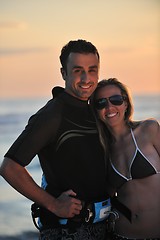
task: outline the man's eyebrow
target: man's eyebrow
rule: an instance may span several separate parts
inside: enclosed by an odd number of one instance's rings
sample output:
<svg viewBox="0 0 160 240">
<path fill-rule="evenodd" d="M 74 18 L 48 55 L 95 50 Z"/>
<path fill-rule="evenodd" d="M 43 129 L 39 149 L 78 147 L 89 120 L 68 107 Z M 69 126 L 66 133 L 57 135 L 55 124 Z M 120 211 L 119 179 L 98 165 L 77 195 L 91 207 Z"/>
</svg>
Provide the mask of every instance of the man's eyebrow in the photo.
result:
<svg viewBox="0 0 160 240">
<path fill-rule="evenodd" d="M 82 68 L 84 67 L 77 65 L 73 66 L 73 69 L 76 68 L 84 69 Z M 98 66 L 96 65 L 92 65 L 94 66 L 89 66 L 89 68 L 98 68 Z"/>
<path fill-rule="evenodd" d="M 92 65 L 94 66 L 89 66 L 89 68 L 98 68 L 98 66 L 96 65 Z"/>
<path fill-rule="evenodd" d="M 72 67 L 74 68 L 72 69 L 77 68 L 84 68 L 82 66 L 76 65 Z"/>
</svg>

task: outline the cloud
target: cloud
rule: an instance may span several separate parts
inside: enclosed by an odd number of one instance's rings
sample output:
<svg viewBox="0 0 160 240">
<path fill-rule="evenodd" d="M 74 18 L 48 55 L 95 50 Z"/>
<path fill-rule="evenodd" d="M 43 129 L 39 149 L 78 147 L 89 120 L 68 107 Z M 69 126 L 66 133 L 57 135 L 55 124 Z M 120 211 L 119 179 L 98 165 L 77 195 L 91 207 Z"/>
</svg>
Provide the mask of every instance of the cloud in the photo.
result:
<svg viewBox="0 0 160 240">
<path fill-rule="evenodd" d="M 16 55 L 20 55 L 33 53 L 48 52 L 50 49 L 46 47 L 47 48 L 43 47 L 33 47 L 31 48 L 5 48 L 1 49 L 0 47 L 0 56 Z"/>
<path fill-rule="evenodd" d="M 127 47 L 123 46 L 113 46 L 115 47 L 111 46 L 102 50 L 104 51 L 102 52 L 106 53 L 115 54 L 116 53 L 117 54 L 132 53 L 136 50 L 135 47 L 127 46 L 129 47 L 125 46 Z"/>
<path fill-rule="evenodd" d="M 0 30 L 7 30 L 12 29 L 10 30 L 15 29 L 22 29 L 23 30 L 27 28 L 28 26 L 29 25 L 25 22 L 10 21 L 1 21 L 0 24 Z"/>
</svg>

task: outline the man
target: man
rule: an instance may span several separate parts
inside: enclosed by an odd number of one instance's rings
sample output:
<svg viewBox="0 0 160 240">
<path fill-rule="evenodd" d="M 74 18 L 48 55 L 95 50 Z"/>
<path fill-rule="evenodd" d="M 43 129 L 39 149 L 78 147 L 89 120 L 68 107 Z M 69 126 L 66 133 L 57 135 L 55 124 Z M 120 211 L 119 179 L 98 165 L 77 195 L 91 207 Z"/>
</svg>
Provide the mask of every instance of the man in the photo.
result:
<svg viewBox="0 0 160 240">
<path fill-rule="evenodd" d="M 57 87 L 53 89 L 53 98 L 46 105 L 30 118 L 28 124 L 25 129 L 5 155 L 1 168 L 1 175 L 18 191 L 26 197 L 30 199 L 40 206 L 39 221 L 41 240 L 49 239 L 99 239 L 101 240 L 106 238 L 106 225 L 105 221 L 107 216 L 106 210 L 109 209 L 107 198 L 105 176 L 105 163 L 103 151 L 99 142 L 96 126 L 88 101 L 89 98 L 97 86 L 99 74 L 99 53 L 93 44 L 84 40 L 79 40 L 75 41 L 71 41 L 62 48 L 60 59 L 62 65 L 61 72 L 63 78 L 65 82 L 65 89 Z M 37 153 L 44 174 L 41 188 L 34 181 L 25 168 L 32 160 Z"/>
</svg>

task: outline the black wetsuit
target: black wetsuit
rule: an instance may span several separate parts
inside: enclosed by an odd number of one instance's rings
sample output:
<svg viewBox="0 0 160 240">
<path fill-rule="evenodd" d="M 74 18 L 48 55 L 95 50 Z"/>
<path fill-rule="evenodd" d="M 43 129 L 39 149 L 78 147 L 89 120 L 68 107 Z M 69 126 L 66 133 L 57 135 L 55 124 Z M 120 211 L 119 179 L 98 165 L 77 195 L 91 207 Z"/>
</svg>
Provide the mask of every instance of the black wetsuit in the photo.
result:
<svg viewBox="0 0 160 240">
<path fill-rule="evenodd" d="M 30 118 L 28 124 L 25 129 L 8 151 L 5 156 L 12 159 L 21 165 L 24 166 L 28 165 L 37 153 L 48 185 L 46 190 L 56 197 L 64 191 L 71 189 L 76 192 L 79 199 L 89 202 L 101 201 L 107 198 L 105 174 L 105 164 L 103 151 L 99 141 L 96 125 L 89 106 L 88 101 L 84 101 L 77 99 L 63 91 L 57 95 L 58 96 L 50 100 L 46 105 Z M 57 221 L 57 217 L 45 210 L 44 211 L 41 216 L 41 222 L 45 225 L 52 225 Z"/>
</svg>

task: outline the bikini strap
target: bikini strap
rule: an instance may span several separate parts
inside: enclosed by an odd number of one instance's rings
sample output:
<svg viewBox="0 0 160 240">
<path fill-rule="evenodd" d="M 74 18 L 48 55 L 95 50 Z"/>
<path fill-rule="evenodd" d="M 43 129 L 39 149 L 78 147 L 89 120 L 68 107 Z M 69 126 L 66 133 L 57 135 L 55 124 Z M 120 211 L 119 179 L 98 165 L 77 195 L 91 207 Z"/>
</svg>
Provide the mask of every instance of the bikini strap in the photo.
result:
<svg viewBox="0 0 160 240">
<path fill-rule="evenodd" d="M 132 138 L 136 147 L 137 149 L 138 147 L 138 146 L 132 129 L 131 127 L 131 132 Z"/>
</svg>

